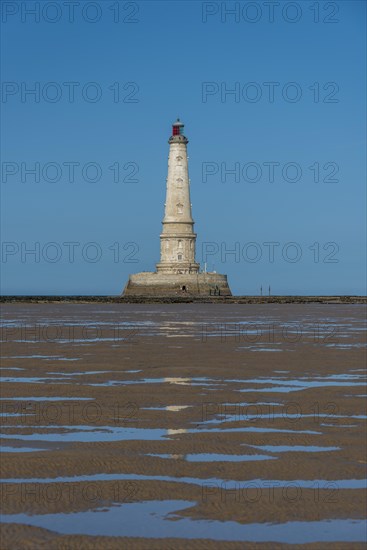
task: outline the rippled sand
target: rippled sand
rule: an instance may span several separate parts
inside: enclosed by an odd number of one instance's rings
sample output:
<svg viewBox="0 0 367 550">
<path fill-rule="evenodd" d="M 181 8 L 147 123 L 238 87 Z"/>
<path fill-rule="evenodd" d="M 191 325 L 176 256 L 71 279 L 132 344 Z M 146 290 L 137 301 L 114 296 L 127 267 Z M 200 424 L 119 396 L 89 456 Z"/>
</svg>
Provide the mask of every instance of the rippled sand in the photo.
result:
<svg viewBox="0 0 367 550">
<path fill-rule="evenodd" d="M 3 306 L 1 381 L 2 458 L 1 463 L 2 549 L 45 548 L 107 548 L 279 548 L 284 547 L 363 548 L 366 531 L 366 457 L 366 345 L 365 306 L 361 305 L 107 304 L 10 304 Z"/>
</svg>

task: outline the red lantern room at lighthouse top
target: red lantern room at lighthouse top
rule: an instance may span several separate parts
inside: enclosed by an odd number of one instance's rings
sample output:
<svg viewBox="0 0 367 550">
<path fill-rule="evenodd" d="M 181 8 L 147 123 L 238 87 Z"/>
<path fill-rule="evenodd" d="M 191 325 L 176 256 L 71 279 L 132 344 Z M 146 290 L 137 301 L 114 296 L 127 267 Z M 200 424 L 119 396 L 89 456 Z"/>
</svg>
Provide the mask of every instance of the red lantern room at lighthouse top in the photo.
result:
<svg viewBox="0 0 367 550">
<path fill-rule="evenodd" d="M 178 143 L 188 144 L 188 140 L 186 137 L 183 132 L 184 130 L 184 124 L 179 120 L 181 119 L 177 119 L 177 120 L 172 126 L 172 134 L 169 139 L 168 142 L 169 144 Z"/>
<path fill-rule="evenodd" d="M 176 122 L 172 125 L 172 135 L 175 136 L 179 135 L 183 135 L 183 131 L 184 125 L 180 120 L 179 117 Z"/>
</svg>

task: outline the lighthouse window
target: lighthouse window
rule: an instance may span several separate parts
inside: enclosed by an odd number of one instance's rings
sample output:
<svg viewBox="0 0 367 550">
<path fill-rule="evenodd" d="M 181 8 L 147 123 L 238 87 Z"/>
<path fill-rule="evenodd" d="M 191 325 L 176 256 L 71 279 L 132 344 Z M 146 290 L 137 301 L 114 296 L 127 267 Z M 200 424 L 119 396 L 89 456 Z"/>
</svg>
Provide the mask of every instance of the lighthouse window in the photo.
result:
<svg viewBox="0 0 367 550">
<path fill-rule="evenodd" d="M 178 240 L 178 248 L 181 249 L 182 249 L 182 240 Z"/>
<path fill-rule="evenodd" d="M 183 214 L 183 205 L 181 204 L 177 204 L 177 210 L 178 214 Z"/>
<path fill-rule="evenodd" d="M 182 260 L 182 254 L 179 254 L 178 256 L 178 260 Z"/>
<path fill-rule="evenodd" d="M 178 178 L 176 181 L 177 183 L 177 187 L 182 187 L 183 178 L 182 180 L 182 178 Z"/>
<path fill-rule="evenodd" d="M 179 165 L 181 165 L 182 158 L 181 156 L 177 156 L 176 158 L 178 166 Z"/>
</svg>

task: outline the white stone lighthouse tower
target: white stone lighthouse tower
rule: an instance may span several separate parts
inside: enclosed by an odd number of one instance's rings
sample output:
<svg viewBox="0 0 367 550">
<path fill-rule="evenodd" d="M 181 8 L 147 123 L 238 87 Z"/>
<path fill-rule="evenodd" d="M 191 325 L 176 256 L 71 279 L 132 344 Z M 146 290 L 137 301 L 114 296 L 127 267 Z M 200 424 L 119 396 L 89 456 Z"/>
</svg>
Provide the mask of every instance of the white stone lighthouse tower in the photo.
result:
<svg viewBox="0 0 367 550">
<path fill-rule="evenodd" d="M 200 265 L 195 260 L 195 252 L 196 238 L 190 198 L 190 182 L 188 172 L 187 139 L 183 133 L 184 124 L 178 119 L 172 126 L 172 134 L 169 139 L 168 175 L 166 186 L 166 197 L 164 218 L 162 223 L 163 227 L 160 237 L 161 246 L 160 261 L 156 266 L 156 272 L 141 272 L 130 276 L 123 293 L 124 296 L 148 297 L 173 297 L 230 296 L 231 292 L 227 282 L 227 276 L 213 272 L 200 272 Z"/>
<path fill-rule="evenodd" d="M 194 224 L 190 198 L 190 182 L 188 172 L 187 144 L 188 140 L 183 134 L 184 125 L 178 118 L 172 127 L 172 134 L 168 142 L 170 146 L 168 161 L 168 172 L 166 192 L 165 213 L 163 221 L 163 228 L 161 236 L 161 258 L 157 266 L 157 273 L 187 274 L 199 272 L 199 264 L 195 262 L 195 253 L 196 235 L 193 229 Z"/>
</svg>

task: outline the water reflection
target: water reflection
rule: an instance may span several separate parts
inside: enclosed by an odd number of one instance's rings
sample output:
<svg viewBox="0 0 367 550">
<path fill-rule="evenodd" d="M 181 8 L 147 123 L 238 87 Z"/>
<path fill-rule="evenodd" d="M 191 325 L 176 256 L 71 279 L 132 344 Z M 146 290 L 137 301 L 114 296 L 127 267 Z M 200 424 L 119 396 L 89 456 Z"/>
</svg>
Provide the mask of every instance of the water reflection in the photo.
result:
<svg viewBox="0 0 367 550">
<path fill-rule="evenodd" d="M 251 455 L 236 455 L 230 454 L 208 453 L 199 453 L 183 455 L 177 454 L 156 454 L 150 453 L 146 456 L 156 457 L 166 459 L 181 459 L 186 460 L 190 462 L 239 462 L 256 461 L 267 460 L 273 460 L 278 458 L 273 456 L 267 455 L 259 455 L 255 454 Z"/>
<path fill-rule="evenodd" d="M 347 542 L 362 542 L 366 538 L 367 520 L 347 520 L 343 519 L 314 521 L 293 521 L 285 523 L 257 523 L 243 524 L 232 521 L 193 519 L 180 516 L 176 512 L 195 506 L 195 502 L 180 500 L 129 502 L 94 511 L 37 515 L 15 514 L 3 515 L 3 521 L 42 527 L 63 534 L 75 534 L 97 536 L 115 536 L 157 538 L 209 539 L 213 540 L 232 541 L 276 542 L 293 544 L 340 541 Z M 173 518 L 177 521 L 167 521 Z"/>
</svg>

